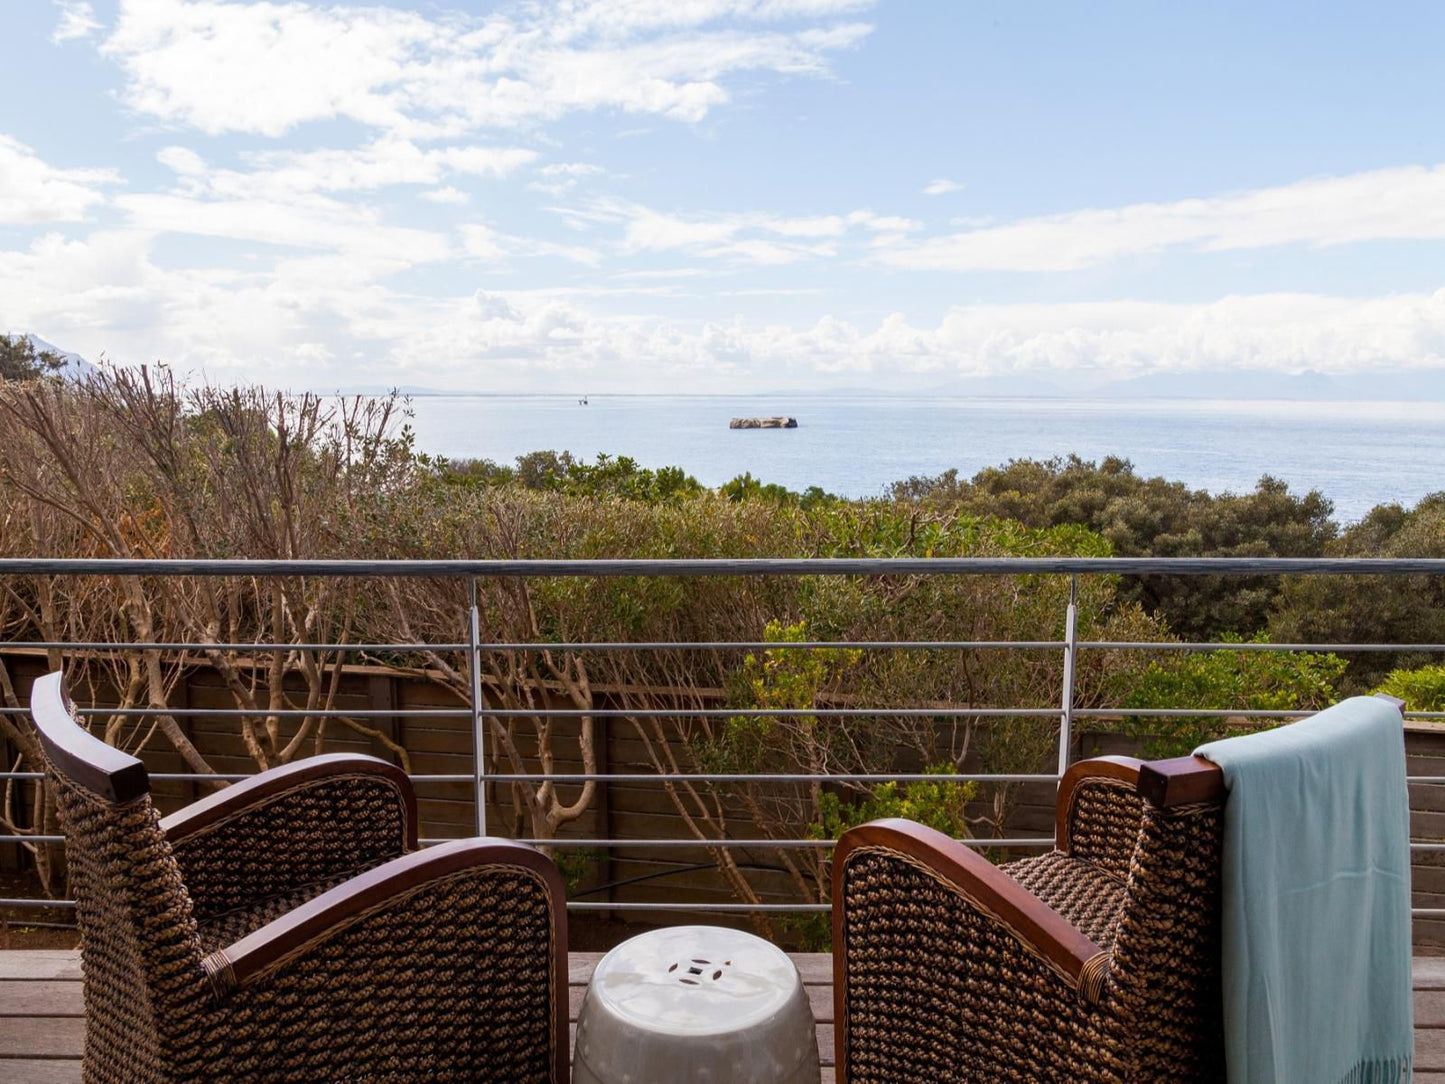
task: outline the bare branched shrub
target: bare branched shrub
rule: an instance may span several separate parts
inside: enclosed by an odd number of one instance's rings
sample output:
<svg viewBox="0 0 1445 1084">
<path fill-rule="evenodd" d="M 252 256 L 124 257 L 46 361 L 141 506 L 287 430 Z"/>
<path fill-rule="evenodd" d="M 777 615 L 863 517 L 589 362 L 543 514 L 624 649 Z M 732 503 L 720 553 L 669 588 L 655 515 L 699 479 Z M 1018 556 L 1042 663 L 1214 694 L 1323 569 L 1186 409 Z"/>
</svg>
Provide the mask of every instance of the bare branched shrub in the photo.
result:
<svg viewBox="0 0 1445 1084">
<path fill-rule="evenodd" d="M 480 654 L 489 769 L 513 775 L 553 773 L 564 762 L 596 775 L 607 725 L 633 735 L 685 829 L 709 854 L 739 901 L 763 903 L 763 884 L 726 838 L 794 839 L 878 798 L 872 784 L 671 780 L 689 772 L 833 775 L 923 770 L 1047 772 L 1056 748 L 1056 720 L 934 716 L 933 708 L 1055 706 L 1061 682 L 1059 653 L 917 648 L 792 655 L 784 640 L 766 653 L 672 646 L 648 651 L 602 651 L 553 645 L 617 642 L 677 644 L 752 641 L 790 629 L 810 639 L 845 641 L 1059 640 L 1069 585 L 1059 577 L 826 577 L 486 579 L 474 584 L 484 645 L 543 645 L 533 649 L 486 647 Z M 455 472 L 415 451 L 396 398 L 344 400 L 179 384 L 167 371 L 105 370 L 79 386 L 45 381 L 0 386 L 0 555 L 134 558 L 509 558 L 1103 555 L 1108 545 L 1083 528 L 1028 529 L 1014 523 L 895 501 L 777 503 L 673 486 L 650 486 L 642 499 L 619 487 L 602 495 L 540 489 L 486 473 Z M 455 644 L 465 637 L 470 585 L 454 580 L 273 576 L 225 577 L 14 577 L 0 584 L 0 637 L 139 645 L 128 650 L 69 653 L 62 661 L 85 692 L 122 710 L 93 720 L 108 741 L 130 750 L 172 748 L 194 772 L 212 769 L 169 707 L 187 672 L 203 665 L 221 676 L 244 748 L 259 769 L 322 751 L 337 726 L 377 741 L 409 768 L 408 751 L 364 718 L 331 719 L 349 652 L 288 647 L 301 643 Z M 513 833 L 551 840 L 595 807 L 598 785 L 527 781 L 503 785 Z M 1116 598 L 1114 582 L 1094 577 L 1080 583 L 1080 634 L 1123 628 L 1132 639 L 1160 639 L 1165 630 Z M 469 652 L 432 648 L 362 658 L 471 700 Z M 777 860 L 797 899 L 826 899 L 827 852 L 784 850 Z M 0 727 L 29 767 L 40 762 L 8 673 L 0 660 Z M 1014 791 L 1000 786 L 969 806 L 974 829 L 1001 835 Z M 55 830 L 41 788 L 22 818 L 7 792 L 0 818 L 38 833 Z M 1078 703 L 1101 702 L 1109 673 L 1131 665 L 1123 656 L 1080 673 Z M 783 707 L 795 715 L 753 723 L 735 710 Z M 912 715 L 839 714 L 843 708 L 910 708 Z M 36 855 L 48 888 L 60 889 L 42 847 Z M 544 712 L 560 706 L 574 713 L 565 724 Z M 244 644 L 280 645 L 276 650 L 242 652 Z M 609 725 L 593 712 L 622 708 Z"/>
</svg>

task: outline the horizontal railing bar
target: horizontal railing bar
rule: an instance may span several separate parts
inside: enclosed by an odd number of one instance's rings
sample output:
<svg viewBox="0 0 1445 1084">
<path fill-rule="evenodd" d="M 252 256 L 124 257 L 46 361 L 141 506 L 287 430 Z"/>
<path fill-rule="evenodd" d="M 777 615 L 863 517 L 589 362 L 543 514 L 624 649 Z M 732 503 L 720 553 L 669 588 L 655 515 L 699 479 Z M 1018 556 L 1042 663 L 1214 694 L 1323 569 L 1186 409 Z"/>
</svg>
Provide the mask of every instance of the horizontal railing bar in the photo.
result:
<svg viewBox="0 0 1445 1084">
<path fill-rule="evenodd" d="M 1045 718 L 1058 716 L 1058 708 L 958 708 L 954 707 L 866 708 L 825 707 L 794 709 L 750 708 L 567 708 L 505 709 L 488 707 L 485 714 L 495 718 L 733 718 L 826 718 Z M 306 709 L 114 708 L 77 708 L 78 716 L 146 717 L 151 716 L 238 718 L 470 718 L 468 709 Z M 1189 718 L 1225 715 L 1255 718 L 1304 718 L 1315 711 L 1221 707 L 1217 708 L 1075 708 L 1074 717 L 1107 718 L 1155 716 Z M 1406 719 L 1445 719 L 1445 711 L 1405 711 Z M 29 715 L 29 708 L 5 709 L 12 714 Z"/>
<path fill-rule="evenodd" d="M 586 911 L 619 910 L 630 910 L 660 912 L 684 912 L 742 914 L 758 912 L 767 913 L 831 913 L 831 904 L 751 904 L 681 903 L 602 901 L 568 901 L 567 910 Z"/>
<path fill-rule="evenodd" d="M 1209 652 L 1219 651 L 1341 653 L 1364 652 L 1445 652 L 1445 644 L 1331 643 L 1266 643 L 1119 641 L 1081 641 L 1075 646 L 1081 649 L 1142 650 Z"/>
<path fill-rule="evenodd" d="M 485 715 L 497 718 L 666 718 L 709 717 L 804 718 L 822 716 L 845 717 L 1054 717 L 1059 712 L 1052 708 L 828 708 L 806 709 L 732 708 L 655 708 L 503 709 L 487 707 Z M 152 707 L 114 708 L 76 708 L 77 716 L 146 717 L 150 716 L 238 718 L 274 717 L 279 718 L 470 718 L 470 709 L 330 709 L 156 708 Z M 5 710 L 12 714 L 29 715 L 29 707 Z M 1234 713 L 1231 709 L 1219 709 L 1205 714 Z"/>
<path fill-rule="evenodd" d="M 538 846 L 587 847 L 603 849 L 628 847 L 691 848 L 784 847 L 818 848 L 835 846 L 836 840 L 770 840 L 627 839 L 609 840 L 569 838 L 551 839 L 522 839 L 517 841 Z M 1054 846 L 1054 837 L 1017 837 L 996 839 L 964 839 L 957 841 L 967 846 L 982 847 L 1033 847 Z M 16 835 L 0 833 L 0 843 L 64 843 L 64 835 Z M 1411 852 L 1426 853 L 1445 852 L 1445 842 L 1410 842 Z M 429 846 L 454 841 L 457 837 L 429 837 L 418 840 L 421 845 Z"/>
<path fill-rule="evenodd" d="M 200 717 L 346 718 L 470 718 L 470 709 L 320 709 L 281 709 L 134 707 L 91 707 L 76 709 L 75 714 L 81 716 L 144 717 L 158 715 L 167 715 L 177 718 Z M 28 707 L 0 709 L 0 713 L 28 715 L 31 711 Z M 673 714 L 692 714 L 689 712 L 676 712 Z"/>
<path fill-rule="evenodd" d="M 768 913 L 825 913 L 831 911 L 831 904 L 753 904 L 681 903 L 602 901 L 569 901 L 566 905 L 569 910 L 586 911 L 621 910 L 735 913 L 761 912 Z M 75 909 L 75 900 L 61 899 L 56 900 L 15 898 L 11 899 L 0 899 L 0 907 L 23 909 L 43 909 L 48 908 Z"/>
<path fill-rule="evenodd" d="M 1049 774 L 846 773 L 824 774 L 791 773 L 579 773 L 575 774 L 541 773 L 487 774 L 488 782 L 526 782 L 576 784 L 591 782 L 712 782 L 735 781 L 762 782 L 916 782 L 1057 783 L 1058 775 Z M 150 773 L 149 778 L 154 781 L 207 782 L 223 781 L 232 782 L 254 778 L 257 773 Z M 409 775 L 412 783 L 473 783 L 476 777 L 468 774 Z M 0 779 L 35 780 L 43 778 L 43 772 L 0 772 Z"/>
<path fill-rule="evenodd" d="M 1445 575 L 1445 558 L 1331 558 L 989 557 L 985 558 L 700 558 L 563 560 L 332 560 L 68 558 L 0 558 L 0 575 L 104 575 L 390 577 L 405 578 L 676 576 L 837 575 L 1035 575 L 1039 574 L 1208 575 Z"/>
<path fill-rule="evenodd" d="M 1218 708 L 1184 709 L 1172 708 L 1099 708 L 1091 709 L 1075 708 L 1073 714 L 1077 717 L 1109 718 L 1118 717 L 1145 717 L 1150 716 L 1186 718 L 1216 716 L 1221 715 L 1256 718 L 1304 718 L 1317 714 L 1318 710 L 1275 710 L 1222 707 Z M 1405 719 L 1445 719 L 1445 711 L 1418 711 L 1408 710 L 1402 713 Z M 820 711 L 813 714 L 831 714 L 826 711 Z"/>
<path fill-rule="evenodd" d="M 213 782 L 217 781 L 236 782 L 254 778 L 258 773 L 189 773 L 148 773 L 148 777 L 153 781 L 184 782 Z M 455 774 L 412 774 L 407 777 L 414 783 L 472 783 L 475 778 L 472 774 Z M 35 780 L 43 778 L 43 772 L 31 772 L 12 771 L 0 773 L 0 779 Z"/>
<path fill-rule="evenodd" d="M 404 643 L 398 644 L 332 643 L 249 643 L 149 642 L 68 641 L 15 641 L 0 643 L 0 649 L 104 651 L 128 650 L 141 651 L 190 651 L 271 652 L 277 650 L 290 651 L 387 652 L 464 651 L 470 646 L 464 643 L 450 644 Z"/>
<path fill-rule="evenodd" d="M 480 644 L 480 651 L 527 651 L 608 652 L 677 650 L 704 651 L 796 649 L 813 650 L 1059 650 L 1066 643 L 1052 640 L 906 641 L 625 641 L 513 642 Z M 0 641 L 0 650 L 131 651 L 268 653 L 278 651 L 395 653 L 458 652 L 470 649 L 466 643 L 347 644 L 343 643 L 238 643 L 70 641 Z M 1090 640 L 1076 643 L 1078 649 L 1209 653 L 1231 651 L 1249 652 L 1370 653 L 1445 653 L 1445 643 L 1302 643 L 1133 641 Z"/>
<path fill-rule="evenodd" d="M 570 901 L 566 904 L 567 910 L 584 911 L 629 910 L 662 912 L 739 913 L 759 912 L 766 913 L 826 913 L 831 911 L 831 904 L 743 904 L 634 902 L 618 901 Z M 75 901 L 66 899 L 48 900 L 44 899 L 0 898 L 0 908 L 29 909 L 75 909 Z M 1445 908 L 1411 908 L 1411 918 L 1445 918 Z"/>
<path fill-rule="evenodd" d="M 837 841 L 830 839 L 623 839 L 612 840 L 579 839 L 567 837 L 550 839 L 531 838 L 516 840 L 534 846 L 606 848 L 640 847 L 704 849 L 725 848 L 766 848 L 813 849 L 834 847 Z M 965 846 L 980 847 L 1053 847 L 1055 839 L 1051 836 L 991 839 L 966 838 L 957 841 Z"/>
<path fill-rule="evenodd" d="M 480 644 L 482 651 L 555 651 L 768 650 L 782 648 L 816 650 L 941 650 L 992 649 L 1057 650 L 1066 646 L 1063 641 L 1045 640 L 912 641 L 819 641 L 625 641 L 511 642 Z M 214 651 L 265 653 L 276 651 L 407 653 L 468 651 L 467 643 L 229 643 L 169 642 L 60 641 L 33 640 L 0 642 L 0 650 L 135 651 L 207 652 Z M 1212 652 L 1217 651 L 1347 653 L 1384 652 L 1445 653 L 1445 643 L 1301 643 L 1133 641 L 1078 641 L 1077 649 Z"/>
<path fill-rule="evenodd" d="M 589 782 L 716 782 L 727 781 L 750 782 L 964 782 L 1001 783 L 1058 783 L 1059 776 L 1052 774 L 837 773 L 831 774 L 739 773 L 518 773 L 514 774 L 489 774 L 486 778 L 492 782 L 549 782 L 567 784 L 581 784 Z M 150 780 L 171 782 L 244 781 L 260 773 L 149 773 Z M 472 783 L 476 779 L 471 774 L 415 774 L 407 777 L 414 783 Z M 38 780 L 44 777 L 42 772 L 0 771 L 0 780 Z M 1445 776 L 1406 776 L 1409 785 L 1445 785 Z"/>
<path fill-rule="evenodd" d="M 478 645 L 481 651 L 509 651 L 556 650 L 575 651 L 601 650 L 610 651 L 647 650 L 711 650 L 834 649 L 877 650 L 906 649 L 930 650 L 973 649 L 1062 649 L 1064 641 L 1041 640 L 921 641 L 835 641 L 815 640 L 811 641 L 670 641 L 642 642 L 622 641 L 588 642 L 531 642 L 485 643 Z"/>
<path fill-rule="evenodd" d="M 930 773 L 848 773 L 823 774 L 789 773 L 592 773 L 560 774 L 552 773 L 486 774 L 487 782 L 549 782 L 567 784 L 581 784 L 589 782 L 721 782 L 725 781 L 783 783 L 841 782 L 987 782 L 996 783 L 1015 782 L 1058 783 L 1059 776 L 1051 774 L 952 774 Z"/>
<path fill-rule="evenodd" d="M 1047 774 L 1022 774 L 840 773 L 820 775 L 771 773 L 730 773 L 726 774 L 682 773 L 668 774 L 648 773 L 520 774 L 488 774 L 487 781 L 501 783 L 526 782 L 580 785 L 590 782 L 613 783 L 715 783 L 730 782 L 779 783 L 843 782 L 854 783 L 920 782 L 1033 783 L 1058 783 L 1058 776 Z M 149 775 L 152 780 L 174 782 L 238 782 L 255 776 L 235 773 L 156 773 Z M 475 777 L 462 774 L 410 775 L 411 782 L 421 784 L 472 783 Z M 0 772 L 0 780 L 39 780 L 44 774 L 32 772 Z M 1409 785 L 1445 785 L 1445 777 L 1406 777 Z"/>
</svg>

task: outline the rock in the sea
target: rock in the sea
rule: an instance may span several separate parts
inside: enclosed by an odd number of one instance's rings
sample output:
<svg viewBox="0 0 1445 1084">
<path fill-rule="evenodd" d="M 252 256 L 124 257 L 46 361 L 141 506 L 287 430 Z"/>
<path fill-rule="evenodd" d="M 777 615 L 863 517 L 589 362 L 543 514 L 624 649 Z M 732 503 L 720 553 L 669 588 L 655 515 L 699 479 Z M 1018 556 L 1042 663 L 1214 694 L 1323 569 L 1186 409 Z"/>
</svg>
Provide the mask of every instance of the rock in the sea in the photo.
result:
<svg viewBox="0 0 1445 1084">
<path fill-rule="evenodd" d="M 770 429 L 797 428 L 797 422 L 795 418 L 784 416 L 775 416 L 771 417 L 747 418 L 733 418 L 729 424 L 729 429 Z"/>
</svg>

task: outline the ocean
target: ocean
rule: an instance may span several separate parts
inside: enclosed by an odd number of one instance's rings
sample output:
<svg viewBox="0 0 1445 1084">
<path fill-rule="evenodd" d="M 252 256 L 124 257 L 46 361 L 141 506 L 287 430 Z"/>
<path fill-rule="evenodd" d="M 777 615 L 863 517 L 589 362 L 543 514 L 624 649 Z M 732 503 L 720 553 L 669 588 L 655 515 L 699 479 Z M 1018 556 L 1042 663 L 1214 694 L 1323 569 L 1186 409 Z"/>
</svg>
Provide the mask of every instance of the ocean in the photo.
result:
<svg viewBox="0 0 1445 1084">
<path fill-rule="evenodd" d="M 962 477 L 1015 458 L 1045 458 L 1072 452 L 1092 461 L 1112 454 L 1128 459 L 1142 476 L 1161 476 L 1216 493 L 1250 491 L 1264 473 L 1284 479 L 1297 494 L 1316 488 L 1332 500 L 1340 523 L 1354 522 L 1380 502 L 1416 503 L 1422 496 L 1445 488 L 1445 402 L 1337 402 L 917 397 L 843 394 L 754 396 L 592 395 L 583 406 L 576 395 L 420 395 L 411 400 L 419 449 L 453 458 L 482 457 L 509 464 L 522 453 L 543 449 L 565 450 L 589 459 L 602 452 L 630 456 L 646 467 L 677 465 L 712 487 L 743 473 L 799 491 L 811 485 L 848 497 L 879 496 L 892 481 L 957 468 Z M 799 427 L 791 430 L 729 430 L 731 417 L 779 415 L 795 416 Z"/>
</svg>

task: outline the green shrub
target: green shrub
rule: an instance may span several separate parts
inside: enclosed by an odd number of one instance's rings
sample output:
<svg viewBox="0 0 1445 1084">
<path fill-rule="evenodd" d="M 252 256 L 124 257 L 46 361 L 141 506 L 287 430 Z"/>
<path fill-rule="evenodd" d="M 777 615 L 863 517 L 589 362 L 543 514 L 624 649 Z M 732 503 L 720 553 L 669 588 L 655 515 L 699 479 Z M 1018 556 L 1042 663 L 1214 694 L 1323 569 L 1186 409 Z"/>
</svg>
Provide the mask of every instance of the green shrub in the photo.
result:
<svg viewBox="0 0 1445 1084">
<path fill-rule="evenodd" d="M 1399 669 L 1391 671 L 1375 691 L 1405 700 L 1406 709 L 1413 711 L 1445 711 L 1445 664 L 1409 669 Z"/>
<path fill-rule="evenodd" d="M 1121 689 L 1120 706 L 1128 709 L 1169 708 L 1256 710 L 1320 710 L 1339 698 L 1339 682 L 1346 668 L 1346 661 L 1332 654 L 1301 652 L 1217 650 L 1213 652 L 1176 655 L 1153 661 L 1141 676 L 1117 676 Z M 1278 725 L 1275 721 L 1244 718 L 1231 725 L 1225 714 L 1193 717 L 1145 716 L 1126 717 L 1121 729 L 1145 740 L 1145 754 L 1154 758 L 1187 755 L 1202 742 L 1231 733 L 1265 729 Z M 1247 642 L 1268 643 L 1262 633 Z"/>
</svg>

